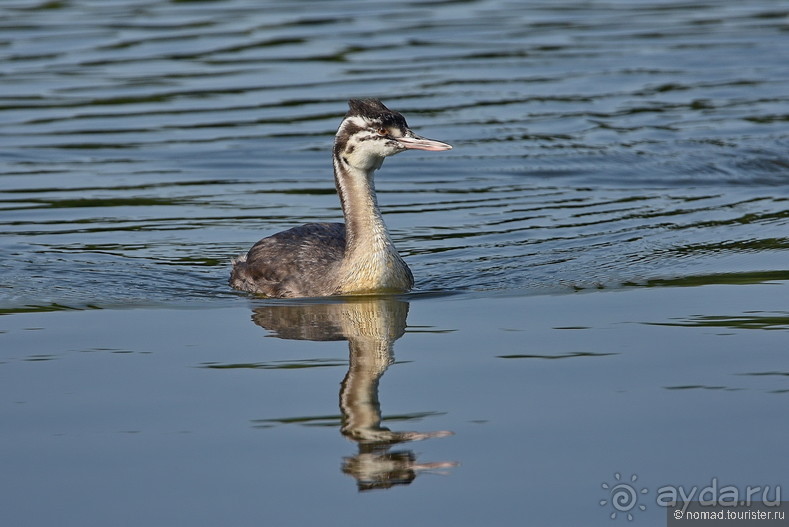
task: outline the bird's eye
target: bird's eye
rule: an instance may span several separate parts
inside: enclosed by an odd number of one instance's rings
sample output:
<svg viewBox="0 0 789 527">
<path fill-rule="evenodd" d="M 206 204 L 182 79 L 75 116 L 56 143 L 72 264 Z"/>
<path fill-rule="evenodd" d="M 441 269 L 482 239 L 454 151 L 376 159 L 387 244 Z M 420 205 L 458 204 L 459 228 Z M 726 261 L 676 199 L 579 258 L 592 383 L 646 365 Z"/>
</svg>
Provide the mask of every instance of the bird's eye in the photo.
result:
<svg viewBox="0 0 789 527">
<path fill-rule="evenodd" d="M 389 134 L 389 133 L 388 129 L 384 128 L 381 128 L 377 130 L 377 133 L 382 136 L 385 136 Z"/>
</svg>

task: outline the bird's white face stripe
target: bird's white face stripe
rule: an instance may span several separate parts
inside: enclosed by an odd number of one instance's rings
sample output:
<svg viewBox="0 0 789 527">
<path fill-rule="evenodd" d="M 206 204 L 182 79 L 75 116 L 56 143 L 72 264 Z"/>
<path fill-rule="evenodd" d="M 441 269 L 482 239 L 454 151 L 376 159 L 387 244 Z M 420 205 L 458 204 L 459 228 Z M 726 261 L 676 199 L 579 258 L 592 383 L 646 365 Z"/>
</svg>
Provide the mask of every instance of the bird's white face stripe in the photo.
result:
<svg viewBox="0 0 789 527">
<path fill-rule="evenodd" d="M 360 116 L 351 116 L 346 118 L 343 122 L 343 129 L 349 124 L 354 125 L 359 128 L 366 128 L 371 124 L 368 120 Z"/>
<path fill-rule="evenodd" d="M 386 125 L 379 119 L 374 119 L 358 116 L 349 116 L 343 121 L 338 132 L 347 134 L 349 136 L 367 136 L 374 137 L 380 135 L 377 130 L 386 129 L 394 137 L 400 137 L 404 134 L 399 128 Z"/>
</svg>

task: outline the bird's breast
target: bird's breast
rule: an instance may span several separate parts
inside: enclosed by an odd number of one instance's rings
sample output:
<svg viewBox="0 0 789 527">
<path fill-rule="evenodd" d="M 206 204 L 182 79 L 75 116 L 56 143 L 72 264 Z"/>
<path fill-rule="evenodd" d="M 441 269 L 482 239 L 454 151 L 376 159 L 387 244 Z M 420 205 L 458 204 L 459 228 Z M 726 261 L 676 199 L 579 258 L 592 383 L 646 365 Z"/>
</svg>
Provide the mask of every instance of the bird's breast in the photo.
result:
<svg viewBox="0 0 789 527">
<path fill-rule="evenodd" d="M 410 271 L 405 263 L 393 248 L 366 254 L 362 257 L 348 260 L 344 268 L 344 277 L 340 285 L 340 294 L 355 294 L 393 292 L 404 292 L 410 290 L 413 285 L 413 279 Z"/>
</svg>

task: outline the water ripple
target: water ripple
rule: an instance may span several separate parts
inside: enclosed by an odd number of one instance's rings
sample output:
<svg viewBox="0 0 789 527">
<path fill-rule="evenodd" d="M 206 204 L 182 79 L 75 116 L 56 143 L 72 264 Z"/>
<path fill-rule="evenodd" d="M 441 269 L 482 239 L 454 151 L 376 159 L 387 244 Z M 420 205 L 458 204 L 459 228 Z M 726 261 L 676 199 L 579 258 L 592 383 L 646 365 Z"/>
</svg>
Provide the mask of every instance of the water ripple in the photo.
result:
<svg viewBox="0 0 789 527">
<path fill-rule="evenodd" d="M 420 291 L 476 290 L 554 292 L 629 284 L 748 283 L 786 274 L 789 171 L 786 85 L 789 63 L 777 44 L 786 39 L 787 11 L 766 0 L 635 3 L 620 1 L 566 5 L 553 2 L 451 1 L 423 5 L 341 1 L 299 3 L 299 10 L 278 2 L 121 0 L 113 2 L 38 2 L 10 0 L 0 5 L 0 175 L 2 306 L 101 305 L 232 298 L 225 282 L 228 260 L 263 235 L 306 221 L 334 221 L 339 215 L 328 158 L 332 137 L 349 96 L 378 96 L 406 115 L 416 130 L 455 144 L 454 152 L 438 157 L 413 153 L 388 161 L 378 179 L 379 198 L 394 237 L 414 271 Z"/>
</svg>

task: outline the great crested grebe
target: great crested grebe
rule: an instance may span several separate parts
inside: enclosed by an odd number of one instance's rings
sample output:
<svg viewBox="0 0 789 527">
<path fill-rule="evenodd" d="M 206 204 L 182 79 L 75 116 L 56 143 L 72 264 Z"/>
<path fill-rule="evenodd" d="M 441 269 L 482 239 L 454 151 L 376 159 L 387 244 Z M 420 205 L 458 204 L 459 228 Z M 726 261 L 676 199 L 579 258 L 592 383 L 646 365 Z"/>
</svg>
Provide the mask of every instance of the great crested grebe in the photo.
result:
<svg viewBox="0 0 789 527">
<path fill-rule="evenodd" d="M 413 285 L 413 275 L 395 248 L 378 207 L 373 178 L 375 170 L 381 167 L 385 157 L 411 149 L 443 152 L 452 148 L 449 144 L 420 137 L 413 133 L 400 113 L 390 110 L 377 99 L 361 100 L 351 99 L 349 109 L 336 134 L 333 150 L 335 185 L 340 198 L 345 223 L 308 223 L 259 240 L 247 253 L 234 259 L 230 282 L 234 288 L 271 297 L 309 297 L 407 292 Z"/>
</svg>

